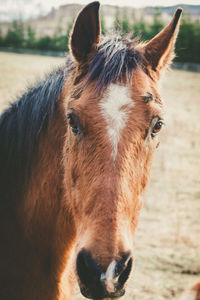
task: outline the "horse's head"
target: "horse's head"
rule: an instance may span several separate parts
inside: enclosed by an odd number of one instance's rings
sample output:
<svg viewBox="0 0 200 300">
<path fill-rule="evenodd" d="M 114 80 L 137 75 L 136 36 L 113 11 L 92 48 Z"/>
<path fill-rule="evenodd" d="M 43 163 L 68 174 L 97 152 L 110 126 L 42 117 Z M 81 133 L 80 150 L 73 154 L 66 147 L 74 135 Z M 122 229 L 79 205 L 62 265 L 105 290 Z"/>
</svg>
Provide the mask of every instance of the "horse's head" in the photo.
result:
<svg viewBox="0 0 200 300">
<path fill-rule="evenodd" d="M 89 298 L 98 299 L 120 297 L 124 292 L 124 285 L 129 276 L 133 264 L 132 251 L 133 235 L 138 222 L 138 217 L 142 204 L 144 191 L 147 184 L 152 160 L 152 156 L 158 144 L 158 136 L 163 124 L 163 104 L 157 87 L 161 72 L 171 62 L 174 52 L 174 45 L 177 34 L 181 10 L 178 9 L 170 24 L 159 34 L 147 44 L 138 44 L 128 39 L 116 37 L 101 40 L 100 36 L 99 9 L 99 2 L 94 2 L 83 9 L 78 16 L 73 27 L 70 43 L 71 52 L 75 61 L 75 68 L 66 85 L 66 113 L 68 121 L 68 128 L 64 150 L 65 162 L 65 184 L 67 188 L 67 200 L 73 215 L 77 234 L 76 249 L 76 267 L 79 284 L 83 295 Z"/>
</svg>

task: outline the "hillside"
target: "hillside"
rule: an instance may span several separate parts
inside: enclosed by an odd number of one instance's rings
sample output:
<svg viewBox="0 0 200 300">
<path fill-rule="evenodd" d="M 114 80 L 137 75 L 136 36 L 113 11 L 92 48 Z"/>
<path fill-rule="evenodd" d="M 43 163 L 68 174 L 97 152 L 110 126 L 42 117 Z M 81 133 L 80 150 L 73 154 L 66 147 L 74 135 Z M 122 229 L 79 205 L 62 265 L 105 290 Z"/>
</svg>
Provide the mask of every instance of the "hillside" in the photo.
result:
<svg viewBox="0 0 200 300">
<path fill-rule="evenodd" d="M 77 13 L 81 9 L 81 5 L 77 4 L 69 4 L 58 7 L 58 9 L 52 8 L 51 12 L 44 16 L 40 16 L 34 19 L 30 19 L 25 22 L 25 26 L 31 25 L 35 32 L 37 37 L 39 37 L 47 35 L 51 36 L 57 31 L 65 33 L 69 23 L 74 19 Z M 117 11 L 121 17 L 126 15 L 133 24 L 134 19 L 138 19 L 142 16 L 145 20 L 150 22 L 154 13 L 155 9 L 154 7 L 149 7 L 137 9 L 132 7 L 118 7 L 107 5 L 103 5 L 101 8 L 101 15 L 103 15 L 106 27 L 108 29 L 112 27 L 114 18 Z M 161 7 L 162 16 L 163 20 L 167 23 L 171 17 L 171 16 L 177 7 L 183 7 L 185 15 L 189 15 L 194 19 L 200 18 L 200 5 L 180 5 L 175 6 Z M 0 27 L 3 35 L 6 33 L 9 26 L 9 22 L 0 22 Z"/>
</svg>

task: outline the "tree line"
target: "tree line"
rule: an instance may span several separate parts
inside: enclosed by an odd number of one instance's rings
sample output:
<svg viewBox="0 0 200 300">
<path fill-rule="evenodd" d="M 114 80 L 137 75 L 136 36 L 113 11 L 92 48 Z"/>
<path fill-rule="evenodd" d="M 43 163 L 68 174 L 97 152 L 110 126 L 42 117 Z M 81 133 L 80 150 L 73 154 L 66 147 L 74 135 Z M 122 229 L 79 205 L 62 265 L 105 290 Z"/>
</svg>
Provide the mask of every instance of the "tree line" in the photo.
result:
<svg viewBox="0 0 200 300">
<path fill-rule="evenodd" d="M 3 36 L 0 28 L 0 47 L 5 47 L 25 49 L 47 50 L 64 52 L 68 51 L 68 42 L 71 29 L 73 24 L 73 19 L 68 25 L 64 33 L 61 28 L 57 28 L 52 36 L 48 36 L 36 37 L 36 34 L 33 28 L 29 25 L 26 27 L 22 21 L 18 21 L 14 20 L 9 26 L 6 34 Z M 125 12 L 122 16 L 117 8 L 112 29 L 117 32 L 124 35 L 129 34 L 133 38 L 139 35 L 142 40 L 148 41 L 158 33 L 165 25 L 162 19 L 160 8 L 155 8 L 153 19 L 150 23 L 144 20 L 142 16 L 138 19 L 133 15 L 131 23 Z M 200 63 L 200 20 L 193 20 L 188 16 L 183 16 L 181 23 L 180 30 L 176 45 L 176 55 L 177 53 L 176 61 L 187 62 Z M 107 31 L 103 15 L 101 19 L 102 32 L 104 35 Z"/>
<path fill-rule="evenodd" d="M 63 52 L 68 51 L 68 41 L 70 32 L 72 27 L 72 23 L 69 23 L 65 33 L 62 33 L 61 28 L 57 28 L 52 36 L 47 35 L 37 38 L 34 30 L 29 24 L 26 28 L 22 21 L 14 20 L 10 25 L 5 36 L 2 35 L 1 28 L 0 31 L 0 47 L 8 47 L 18 49 L 25 49 L 42 50 L 49 51 L 47 50 L 55 51 L 59 51 Z"/>
</svg>

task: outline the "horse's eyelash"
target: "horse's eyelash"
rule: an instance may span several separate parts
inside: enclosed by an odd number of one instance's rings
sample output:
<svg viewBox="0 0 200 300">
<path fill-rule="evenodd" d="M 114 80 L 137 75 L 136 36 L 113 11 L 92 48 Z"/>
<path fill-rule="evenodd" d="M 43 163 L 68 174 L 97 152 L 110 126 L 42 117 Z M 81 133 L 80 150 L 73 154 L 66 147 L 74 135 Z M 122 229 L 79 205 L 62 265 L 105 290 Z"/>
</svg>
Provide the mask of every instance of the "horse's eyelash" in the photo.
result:
<svg viewBox="0 0 200 300">
<path fill-rule="evenodd" d="M 166 126 L 166 124 L 164 120 L 165 119 L 160 118 L 157 120 L 162 122 L 162 125 Z"/>
<path fill-rule="evenodd" d="M 165 125 L 165 121 L 161 116 L 157 115 L 153 115 L 152 117 L 152 121 L 151 122 L 156 119 L 158 120 L 156 121 L 160 121 L 164 124 L 162 125 Z"/>
</svg>

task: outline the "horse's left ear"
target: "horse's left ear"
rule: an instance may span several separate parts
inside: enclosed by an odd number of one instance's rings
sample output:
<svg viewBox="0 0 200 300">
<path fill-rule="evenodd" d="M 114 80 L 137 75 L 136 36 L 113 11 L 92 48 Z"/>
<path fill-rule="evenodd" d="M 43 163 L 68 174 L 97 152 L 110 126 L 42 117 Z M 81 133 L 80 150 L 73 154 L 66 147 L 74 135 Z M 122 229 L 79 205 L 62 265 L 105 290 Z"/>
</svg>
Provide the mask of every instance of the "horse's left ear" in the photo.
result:
<svg viewBox="0 0 200 300">
<path fill-rule="evenodd" d="M 175 14 L 172 20 L 169 24 L 168 26 L 167 26 L 149 42 L 148 42 L 144 48 L 144 55 L 147 61 L 147 63 L 153 71 L 155 71 L 159 77 L 160 73 L 165 67 L 171 63 L 175 55 L 174 52 L 175 43 L 177 36 L 179 28 L 180 20 L 180 18 L 182 11 L 181 7 L 177 9 Z"/>
<path fill-rule="evenodd" d="M 75 59 L 79 63 L 84 63 L 87 59 L 88 55 L 92 53 L 96 48 L 97 43 L 100 41 L 100 37 L 101 29 L 100 31 L 99 9 L 100 3 L 96 1 L 91 3 L 84 7 L 77 17 L 72 30 L 70 41 L 70 45 L 71 52 Z"/>
</svg>

